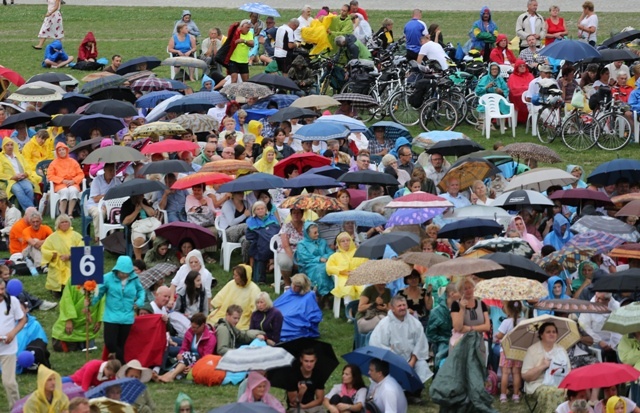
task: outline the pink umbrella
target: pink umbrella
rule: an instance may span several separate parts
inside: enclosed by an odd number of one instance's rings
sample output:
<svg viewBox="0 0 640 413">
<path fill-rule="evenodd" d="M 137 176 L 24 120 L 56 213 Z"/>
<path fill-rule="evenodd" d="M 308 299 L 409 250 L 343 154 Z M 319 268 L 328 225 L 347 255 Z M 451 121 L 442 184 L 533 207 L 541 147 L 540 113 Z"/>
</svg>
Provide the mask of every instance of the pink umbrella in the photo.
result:
<svg viewBox="0 0 640 413">
<path fill-rule="evenodd" d="M 424 192 L 419 191 L 398 198 L 387 204 L 385 208 L 445 208 L 453 206 L 451 203 L 444 198 Z"/>
</svg>

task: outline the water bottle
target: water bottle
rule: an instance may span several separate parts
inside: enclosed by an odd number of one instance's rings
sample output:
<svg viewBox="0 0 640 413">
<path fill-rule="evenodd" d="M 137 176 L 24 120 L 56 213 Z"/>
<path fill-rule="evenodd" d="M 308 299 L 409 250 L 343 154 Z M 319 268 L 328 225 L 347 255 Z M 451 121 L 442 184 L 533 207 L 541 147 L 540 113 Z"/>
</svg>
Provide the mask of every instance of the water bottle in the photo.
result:
<svg viewBox="0 0 640 413">
<path fill-rule="evenodd" d="M 32 260 L 28 257 L 24 259 L 26 263 L 32 276 L 37 276 L 38 274 L 38 272 Z"/>
</svg>

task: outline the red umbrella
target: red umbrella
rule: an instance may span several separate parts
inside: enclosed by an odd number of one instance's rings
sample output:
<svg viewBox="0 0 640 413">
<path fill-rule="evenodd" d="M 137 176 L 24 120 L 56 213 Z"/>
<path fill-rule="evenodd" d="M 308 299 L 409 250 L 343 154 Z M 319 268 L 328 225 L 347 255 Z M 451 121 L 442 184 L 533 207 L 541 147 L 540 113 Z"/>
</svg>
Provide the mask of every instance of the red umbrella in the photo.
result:
<svg viewBox="0 0 640 413">
<path fill-rule="evenodd" d="M 155 231 L 156 235 L 164 238 L 173 246 L 178 246 L 183 239 L 188 238 L 192 240 L 195 244 L 194 247 L 197 249 L 201 249 L 217 244 L 216 236 L 211 231 L 196 224 L 185 222 L 172 222 L 158 227 Z"/>
<path fill-rule="evenodd" d="M 169 139 L 159 142 L 150 144 L 144 147 L 141 152 L 143 154 L 148 154 L 165 153 L 187 151 L 199 150 L 200 146 L 196 143 L 188 141 L 177 140 L 173 139 Z"/>
<path fill-rule="evenodd" d="M 0 77 L 4 78 L 8 80 L 15 85 L 19 87 L 25 84 L 25 80 L 21 75 L 14 71 L 10 69 L 2 67 L 0 67 Z"/>
<path fill-rule="evenodd" d="M 571 371 L 563 380 L 558 387 L 567 389 L 577 391 L 595 388 L 605 388 L 620 384 L 637 380 L 640 376 L 640 372 L 630 365 L 613 363 L 598 363 L 578 368 Z"/>
<path fill-rule="evenodd" d="M 298 170 L 302 173 L 302 168 L 308 166 L 312 168 L 330 165 L 331 164 L 331 160 L 322 156 L 312 153 L 299 153 L 290 156 L 287 158 L 278 162 L 274 168 L 274 175 L 285 178 L 284 171 L 287 166 L 292 164 L 297 166 Z"/>
<path fill-rule="evenodd" d="M 597 207 L 604 206 L 608 206 L 613 205 L 611 201 L 604 193 L 583 188 L 579 188 L 577 189 L 572 189 L 557 191 L 552 194 L 548 199 L 555 200 L 559 200 L 563 205 L 576 206 L 582 206 L 584 201 L 593 201 Z"/>
<path fill-rule="evenodd" d="M 223 184 L 232 181 L 234 178 L 226 174 L 221 173 L 207 172 L 200 172 L 178 179 L 170 189 L 188 189 L 196 185 L 201 184 L 210 185 Z"/>
<path fill-rule="evenodd" d="M 420 191 L 397 198 L 385 206 L 388 208 L 444 208 L 452 206 L 452 204 L 444 198 L 428 193 Z"/>
</svg>

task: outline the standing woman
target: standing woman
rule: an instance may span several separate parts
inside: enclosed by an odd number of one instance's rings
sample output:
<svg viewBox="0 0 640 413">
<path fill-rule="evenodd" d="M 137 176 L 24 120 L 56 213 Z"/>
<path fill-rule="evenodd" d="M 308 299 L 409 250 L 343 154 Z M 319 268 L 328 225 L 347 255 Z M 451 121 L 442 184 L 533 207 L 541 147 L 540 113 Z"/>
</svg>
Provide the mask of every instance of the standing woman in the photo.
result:
<svg viewBox="0 0 640 413">
<path fill-rule="evenodd" d="M 578 36 L 580 40 L 588 42 L 591 46 L 595 47 L 597 40 L 598 18 L 594 11 L 594 4 L 590 1 L 585 1 L 582 6 L 583 12 L 578 20 Z"/>
<path fill-rule="evenodd" d="M 553 5 L 549 9 L 550 13 L 550 17 L 546 21 L 547 27 L 547 31 L 545 39 L 545 45 L 549 45 L 558 39 L 562 39 L 569 33 L 566 29 L 564 18 L 558 16 L 560 11 L 559 6 Z"/>
<path fill-rule="evenodd" d="M 55 231 L 46 239 L 41 248 L 42 254 L 42 265 L 48 265 L 48 271 L 45 286 L 45 288 L 53 292 L 55 298 L 60 298 L 62 294 L 62 290 L 67 283 L 71 275 L 71 247 L 83 246 L 83 240 L 81 235 L 73 230 L 70 217 L 66 214 L 62 214 L 55 220 Z"/>
<path fill-rule="evenodd" d="M 115 353 L 115 357 L 123 364 L 125 363 L 124 354 L 125 345 L 135 316 L 134 307 L 143 307 L 145 298 L 145 291 L 137 275 L 134 271 L 133 263 L 130 257 L 120 255 L 112 271 L 104 275 L 103 285 L 99 287 L 98 292 L 92 299 L 92 305 L 96 305 L 102 297 L 106 296 L 103 318 L 104 330 L 104 343 L 110 353 Z"/>
<path fill-rule="evenodd" d="M 38 35 L 39 41 L 38 46 L 31 46 L 38 51 L 42 49 L 47 38 L 58 39 L 64 38 L 64 34 L 62 16 L 60 9 L 61 5 L 61 0 L 47 0 L 48 8 L 44 18 L 44 20 Z"/>
</svg>

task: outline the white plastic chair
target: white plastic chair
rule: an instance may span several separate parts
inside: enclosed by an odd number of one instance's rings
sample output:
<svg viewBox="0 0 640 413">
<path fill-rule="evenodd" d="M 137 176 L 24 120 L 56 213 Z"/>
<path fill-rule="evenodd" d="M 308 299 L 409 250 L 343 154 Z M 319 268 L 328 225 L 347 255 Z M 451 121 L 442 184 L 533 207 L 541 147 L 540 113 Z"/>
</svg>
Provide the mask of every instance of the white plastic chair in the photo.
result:
<svg viewBox="0 0 640 413">
<path fill-rule="evenodd" d="M 528 110 L 528 115 L 525 127 L 525 133 L 528 133 L 529 127 L 531 127 L 531 132 L 532 136 L 537 136 L 537 120 L 539 111 L 541 106 L 534 105 L 526 100 L 527 97 L 529 97 L 526 92 L 522 94 L 522 101 L 526 106 Z"/>
<path fill-rule="evenodd" d="M 175 66 L 170 66 L 170 77 L 173 81 L 175 78 L 175 76 L 177 72 L 175 68 Z M 199 80 L 199 69 L 195 67 L 194 74 L 195 78 Z M 192 57 L 197 59 L 198 55 L 198 51 L 196 50 Z M 169 55 L 170 58 L 175 56 L 170 52 L 169 53 L 168 46 L 166 50 Z M 186 71 L 189 68 L 185 68 Z"/>
<path fill-rule="evenodd" d="M 513 137 L 515 138 L 516 123 L 516 111 L 514 105 L 502 96 L 498 94 L 489 93 L 479 97 L 479 105 L 483 105 L 485 117 L 483 135 L 485 135 L 488 140 L 490 137 L 491 119 L 499 119 L 500 123 L 500 130 L 501 134 L 505 134 L 505 119 L 509 119 L 511 123 Z M 509 110 L 508 114 L 502 114 L 500 110 L 500 102 L 502 102 L 508 106 Z"/>
<path fill-rule="evenodd" d="M 637 111 L 633 111 L 633 123 L 634 137 L 635 143 L 640 143 L 640 119 L 639 121 L 638 115 L 639 115 Z"/>
<path fill-rule="evenodd" d="M 50 216 L 52 220 L 56 220 L 55 219 L 58 213 L 58 204 L 60 200 L 60 195 L 54 191 L 54 183 L 49 180 L 49 204 Z M 83 179 L 80 194 L 81 194 L 87 189 L 86 180 L 87 179 Z"/>
<path fill-rule="evenodd" d="M 509 65 L 507 65 L 501 64 L 503 65 L 499 65 L 500 69 L 500 76 L 506 80 L 504 81 L 506 81 L 514 70 L 513 66 Z"/>
<path fill-rule="evenodd" d="M 104 239 L 108 235 L 110 231 L 124 229 L 124 226 L 120 223 L 111 223 L 109 220 L 111 216 L 112 211 L 117 208 L 117 209 L 121 208 L 124 203 L 130 197 L 123 197 L 107 200 L 101 199 L 98 205 L 99 212 L 100 210 L 101 212 L 104 206 L 106 211 L 106 215 L 101 217 L 98 231 L 100 240 Z"/>
<path fill-rule="evenodd" d="M 230 272 L 230 264 L 231 256 L 232 252 L 236 249 L 241 248 L 241 243 L 228 242 L 226 234 L 226 231 L 220 228 L 220 224 L 221 216 L 217 216 L 215 220 L 215 227 L 218 233 L 222 240 L 221 247 L 220 256 L 220 260 L 223 264 L 223 267 L 226 272 Z"/>
<path fill-rule="evenodd" d="M 340 316 L 340 310 L 342 298 L 340 297 L 334 296 L 333 305 L 333 310 L 334 318 L 339 318 Z M 338 285 L 338 276 L 336 275 L 331 275 L 336 286 Z"/>
<path fill-rule="evenodd" d="M 281 288 L 282 273 L 277 257 L 278 251 L 278 247 L 281 241 L 280 234 L 276 234 L 271 238 L 270 243 L 270 249 L 273 253 L 274 259 L 274 287 L 276 294 L 280 294 Z"/>
</svg>

